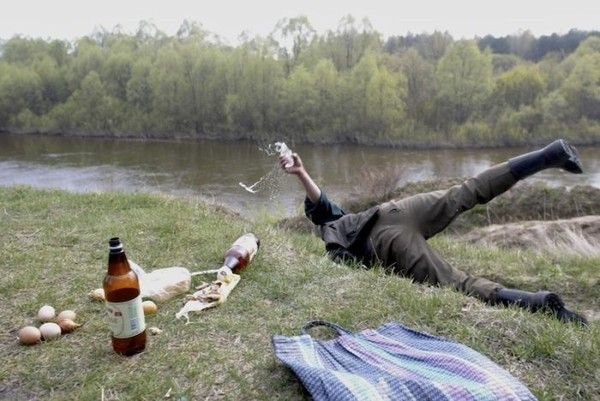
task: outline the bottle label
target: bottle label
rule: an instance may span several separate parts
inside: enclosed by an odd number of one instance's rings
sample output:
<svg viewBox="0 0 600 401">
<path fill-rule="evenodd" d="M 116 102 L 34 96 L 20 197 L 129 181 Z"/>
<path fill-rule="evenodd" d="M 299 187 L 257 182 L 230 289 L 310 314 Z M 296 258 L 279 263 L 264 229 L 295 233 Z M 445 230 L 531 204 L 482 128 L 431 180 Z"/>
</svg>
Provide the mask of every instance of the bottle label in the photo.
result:
<svg viewBox="0 0 600 401">
<path fill-rule="evenodd" d="M 237 245 L 245 249 L 249 252 L 249 258 L 248 263 L 250 263 L 257 252 L 258 246 L 254 236 L 250 235 L 244 235 L 236 240 L 232 246 L 233 247 Z"/>
<path fill-rule="evenodd" d="M 111 329 L 113 337 L 118 338 L 129 338 L 141 333 L 145 330 L 145 322 L 142 304 L 142 300 L 141 295 L 131 300 L 123 302 L 106 302 L 107 320 Z"/>
</svg>

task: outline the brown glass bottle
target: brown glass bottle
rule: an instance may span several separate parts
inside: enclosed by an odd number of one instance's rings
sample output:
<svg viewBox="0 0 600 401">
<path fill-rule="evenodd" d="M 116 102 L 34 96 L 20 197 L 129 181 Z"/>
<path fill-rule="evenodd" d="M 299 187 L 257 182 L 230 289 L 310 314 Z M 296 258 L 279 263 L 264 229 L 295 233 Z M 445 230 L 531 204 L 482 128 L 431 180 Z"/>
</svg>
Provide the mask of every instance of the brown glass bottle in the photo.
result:
<svg viewBox="0 0 600 401">
<path fill-rule="evenodd" d="M 130 267 L 121 242 L 118 238 L 111 238 L 109 244 L 108 271 L 104 279 L 103 286 L 105 293 L 107 314 L 112 333 L 112 345 L 115 352 L 126 356 L 130 356 L 141 352 L 145 349 L 146 339 L 145 321 L 141 302 L 140 289 L 137 275 Z"/>
<path fill-rule="evenodd" d="M 260 246 L 260 242 L 256 236 L 251 233 L 247 233 L 237 239 L 227 251 L 224 256 L 224 261 L 223 265 L 228 267 L 233 273 L 238 274 L 250 263 L 258 250 Z"/>
</svg>

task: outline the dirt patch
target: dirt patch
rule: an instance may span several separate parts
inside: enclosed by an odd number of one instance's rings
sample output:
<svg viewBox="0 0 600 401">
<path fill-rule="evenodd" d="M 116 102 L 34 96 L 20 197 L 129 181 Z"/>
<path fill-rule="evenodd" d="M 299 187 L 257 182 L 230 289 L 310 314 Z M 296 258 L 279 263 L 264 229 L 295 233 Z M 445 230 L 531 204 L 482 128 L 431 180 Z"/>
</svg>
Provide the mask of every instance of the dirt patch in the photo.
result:
<svg viewBox="0 0 600 401">
<path fill-rule="evenodd" d="M 30 400 L 30 401 L 39 399 L 34 392 L 27 389 L 22 384 L 15 380 L 13 380 L 5 384 L 0 385 L 0 399 L 7 400 Z"/>
<path fill-rule="evenodd" d="M 460 237 L 471 243 L 541 250 L 546 251 L 577 253 L 589 256 L 600 255 L 600 216 L 596 215 L 550 221 L 528 221 L 498 225 L 497 224 L 475 229 Z"/>
</svg>

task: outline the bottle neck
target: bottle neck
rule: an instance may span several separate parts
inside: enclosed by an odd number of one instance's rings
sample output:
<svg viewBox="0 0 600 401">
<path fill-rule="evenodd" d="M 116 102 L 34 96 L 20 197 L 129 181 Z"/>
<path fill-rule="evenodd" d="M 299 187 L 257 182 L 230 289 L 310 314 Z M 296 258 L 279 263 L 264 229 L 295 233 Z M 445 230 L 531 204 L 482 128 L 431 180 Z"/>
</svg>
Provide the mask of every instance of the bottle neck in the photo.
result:
<svg viewBox="0 0 600 401">
<path fill-rule="evenodd" d="M 228 267 L 229 269 L 234 270 L 240 263 L 239 259 L 237 257 L 233 256 L 229 256 L 225 257 L 223 265 Z"/>
<path fill-rule="evenodd" d="M 121 275 L 126 274 L 131 271 L 127 258 L 124 251 L 117 252 L 113 253 L 113 251 L 109 252 L 108 267 L 108 275 Z"/>
</svg>

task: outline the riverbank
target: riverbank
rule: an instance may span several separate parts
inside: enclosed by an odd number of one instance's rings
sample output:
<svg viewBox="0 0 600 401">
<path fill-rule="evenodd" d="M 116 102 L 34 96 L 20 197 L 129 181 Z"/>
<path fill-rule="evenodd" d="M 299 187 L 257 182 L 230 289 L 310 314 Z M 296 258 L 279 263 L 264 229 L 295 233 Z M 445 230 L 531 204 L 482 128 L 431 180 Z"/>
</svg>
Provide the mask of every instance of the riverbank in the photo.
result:
<svg viewBox="0 0 600 401">
<path fill-rule="evenodd" d="M 431 137 L 420 135 L 415 136 L 426 139 L 420 141 L 408 140 L 374 140 L 373 138 L 347 137 L 343 139 L 335 138 L 295 139 L 296 135 L 288 136 L 282 136 L 278 134 L 251 134 L 240 135 L 229 133 L 212 134 L 190 133 L 137 133 L 117 132 L 113 133 L 103 132 L 84 133 L 63 131 L 59 132 L 51 132 L 35 130 L 0 129 L 0 135 L 18 135 L 78 138 L 115 139 L 123 140 L 184 141 L 221 141 L 236 142 L 240 141 L 264 143 L 273 143 L 277 141 L 284 141 L 292 145 L 304 144 L 309 145 L 353 145 L 411 150 L 471 149 L 494 149 L 511 147 L 534 146 L 544 146 L 557 136 L 537 137 L 529 137 L 518 140 L 508 140 L 500 138 L 496 142 L 489 138 L 485 140 L 465 141 L 459 138 L 455 140 L 444 138 L 440 136 Z M 600 146 L 600 133 L 583 137 L 562 134 L 562 138 L 568 139 L 571 144 L 577 146 Z"/>
<path fill-rule="evenodd" d="M 193 199 L 142 194 L 104 193 L 79 194 L 14 187 L 0 189 L 0 239 L 4 245 L 0 270 L 0 301 L 4 306 L 0 311 L 0 399 L 62 399 L 97 400 L 104 394 L 105 399 L 162 399 L 169 390 L 172 398 L 203 399 L 293 400 L 306 398 L 296 378 L 273 357 L 270 341 L 272 334 L 295 335 L 306 321 L 318 318 L 333 321 L 355 331 L 393 321 L 459 341 L 487 355 L 521 380 L 541 399 L 591 400 L 600 393 L 600 386 L 596 379 L 600 348 L 598 257 L 540 254 L 525 250 L 513 251 L 468 244 L 441 235 L 431 243 L 449 261 L 467 271 L 499 281 L 508 286 L 531 290 L 546 288 L 563 294 L 567 304 L 589 316 L 591 322 L 588 328 L 562 324 L 549 317 L 520 310 L 491 307 L 454 291 L 419 285 L 377 269 L 366 270 L 333 263 L 325 257 L 320 239 L 277 228 L 273 217 L 264 216 L 248 221 L 222 208 Z M 224 306 L 193 316 L 188 326 L 173 318 L 181 305 L 182 297 L 159 304 L 158 314 L 148 318 L 148 325 L 162 328 L 162 334 L 150 337 L 146 353 L 126 360 L 111 353 L 107 325 L 102 321 L 104 306 L 87 300 L 87 292 L 100 286 L 106 267 L 106 240 L 115 235 L 122 237 L 129 257 L 148 270 L 175 265 L 200 270 L 217 267 L 226 248 L 241 232 L 254 231 L 261 239 L 261 250 Z M 84 325 L 80 329 L 55 341 L 31 347 L 20 346 L 15 339 L 16 329 L 31 323 L 37 310 L 43 303 L 76 310 Z"/>
</svg>

